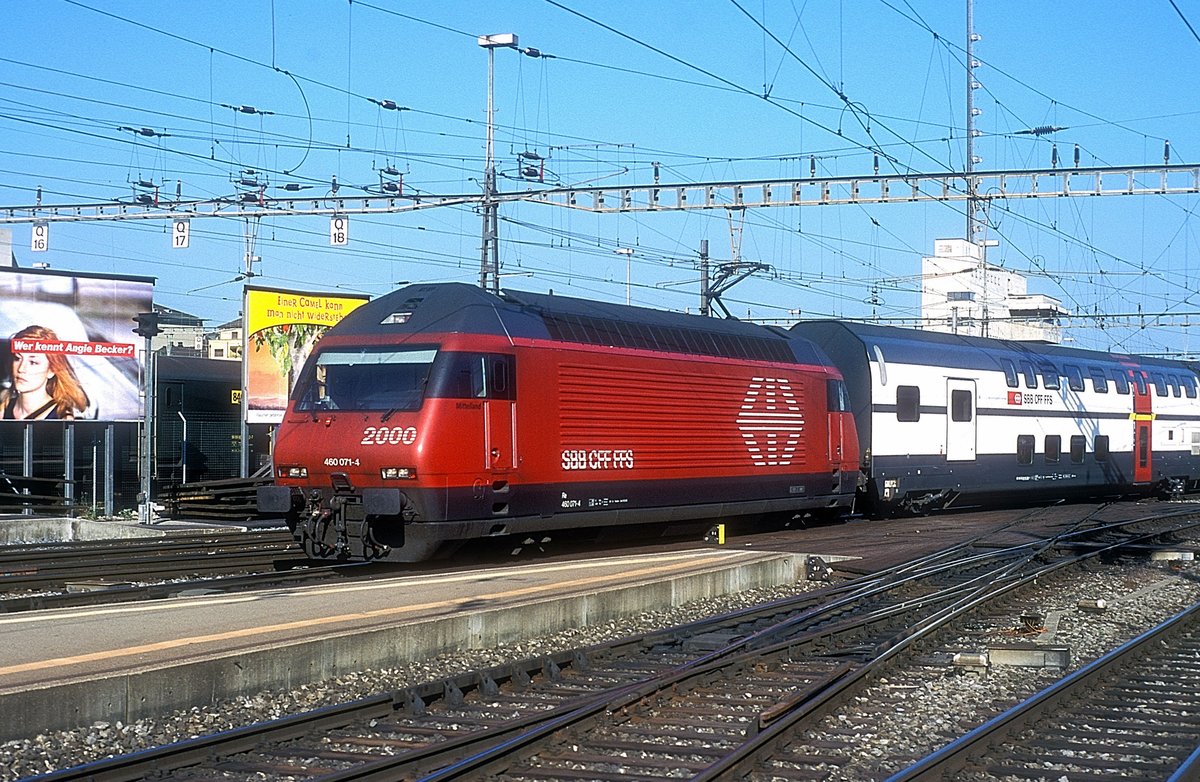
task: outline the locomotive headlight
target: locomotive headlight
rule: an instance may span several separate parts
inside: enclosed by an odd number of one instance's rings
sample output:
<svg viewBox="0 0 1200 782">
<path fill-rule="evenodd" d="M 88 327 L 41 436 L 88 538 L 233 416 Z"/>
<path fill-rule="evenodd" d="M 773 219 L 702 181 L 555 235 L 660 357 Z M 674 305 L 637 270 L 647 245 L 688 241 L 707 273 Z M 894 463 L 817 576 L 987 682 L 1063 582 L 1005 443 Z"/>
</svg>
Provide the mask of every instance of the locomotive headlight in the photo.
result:
<svg viewBox="0 0 1200 782">
<path fill-rule="evenodd" d="M 306 467 L 295 465 L 289 466 L 281 466 L 277 468 L 277 476 L 283 478 L 308 478 L 308 472 Z"/>
<path fill-rule="evenodd" d="M 403 467 L 383 467 L 381 470 L 381 478 L 384 480 L 407 480 L 416 478 L 416 472 L 415 468 Z"/>
</svg>

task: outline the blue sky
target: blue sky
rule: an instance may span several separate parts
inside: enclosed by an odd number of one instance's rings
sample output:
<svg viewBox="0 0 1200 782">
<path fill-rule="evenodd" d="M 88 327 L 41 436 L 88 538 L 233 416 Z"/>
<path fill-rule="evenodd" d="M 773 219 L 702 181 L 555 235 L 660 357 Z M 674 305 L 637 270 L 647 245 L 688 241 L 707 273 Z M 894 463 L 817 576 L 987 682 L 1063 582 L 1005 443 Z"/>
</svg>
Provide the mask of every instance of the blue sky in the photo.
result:
<svg viewBox="0 0 1200 782">
<path fill-rule="evenodd" d="M 478 193 L 482 175 L 487 59 L 475 36 L 511 32 L 549 57 L 496 52 L 496 157 L 500 190 L 524 189 L 515 169 L 521 152 L 542 154 L 555 184 L 649 184 L 657 162 L 663 183 L 806 176 L 814 160 L 820 175 L 867 175 L 880 148 L 884 174 L 963 169 L 965 3 L 918 0 L 708 0 L 640 3 L 562 0 L 415 3 L 392 0 L 163 3 L 44 0 L 7 5 L 0 42 L 0 206 L 29 206 L 41 186 L 43 203 L 74 204 L 132 198 L 137 180 L 150 180 L 189 199 L 231 196 L 247 168 L 276 195 L 289 182 L 323 196 L 335 175 L 345 195 L 378 190 L 383 167 L 403 171 L 406 193 Z M 598 215 L 533 203 L 513 203 L 501 208 L 502 285 L 681 310 L 697 308 L 696 251 L 705 239 L 715 260 L 739 256 L 771 268 L 727 293 L 724 301 L 739 317 L 915 317 L 919 303 L 919 262 L 937 239 L 964 235 L 962 205 L 937 203 L 759 209 L 732 216 L 724 209 L 676 214 Z M 1130 3 L 976 0 L 980 170 L 1049 166 L 1053 144 L 1066 162 L 1078 143 L 1083 166 L 1161 164 L 1167 139 L 1172 163 L 1200 163 L 1198 83 L 1200 1 L 1158 0 Z M 1079 346 L 1138 352 L 1200 351 L 1200 276 L 1199 195 L 1016 200 L 993 207 L 990 260 L 1029 276 L 1030 291 L 1057 297 L 1074 313 L 1145 314 L 1143 319 L 1072 320 L 1068 335 Z M 349 246 L 329 247 L 327 217 L 272 217 L 258 226 L 254 285 L 383 294 L 402 281 L 477 281 L 480 219 L 470 206 L 352 219 Z M 157 302 L 221 323 L 238 315 L 244 251 L 242 220 L 194 219 L 189 249 L 169 250 L 168 224 L 138 221 L 54 224 L 48 254 L 29 253 L 30 225 L 10 225 L 20 264 L 44 261 L 56 269 L 155 276 Z M 1043 124 L 1066 128 L 1049 137 L 1016 133 Z M 121 128 L 150 128 L 163 136 L 145 137 Z M 392 112 L 371 99 L 407 107 Z"/>
</svg>

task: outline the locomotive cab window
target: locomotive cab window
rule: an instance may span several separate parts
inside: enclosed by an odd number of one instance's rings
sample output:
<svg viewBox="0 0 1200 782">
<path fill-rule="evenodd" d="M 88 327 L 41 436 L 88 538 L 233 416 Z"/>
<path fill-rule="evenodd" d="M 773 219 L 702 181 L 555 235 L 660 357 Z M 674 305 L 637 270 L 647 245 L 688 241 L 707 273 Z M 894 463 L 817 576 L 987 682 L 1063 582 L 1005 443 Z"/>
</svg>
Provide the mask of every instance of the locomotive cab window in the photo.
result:
<svg viewBox="0 0 1200 782">
<path fill-rule="evenodd" d="M 850 408 L 848 391 L 843 380 L 837 379 L 829 379 L 827 382 L 827 408 L 829 412 L 848 412 Z"/>
<path fill-rule="evenodd" d="M 506 354 L 491 354 L 447 352 L 441 354 L 434 368 L 430 382 L 429 396 L 438 398 L 479 399 L 515 399 L 514 357 Z"/>
<path fill-rule="evenodd" d="M 335 348 L 319 351 L 297 384 L 294 394 L 296 411 L 309 412 L 329 410 L 404 411 L 420 409 L 431 367 L 437 353 L 435 349 L 400 349 L 386 348 Z"/>
<path fill-rule="evenodd" d="M 920 388 L 915 386 L 897 386 L 897 419 L 902 422 L 915 422 L 920 420 Z"/>
</svg>

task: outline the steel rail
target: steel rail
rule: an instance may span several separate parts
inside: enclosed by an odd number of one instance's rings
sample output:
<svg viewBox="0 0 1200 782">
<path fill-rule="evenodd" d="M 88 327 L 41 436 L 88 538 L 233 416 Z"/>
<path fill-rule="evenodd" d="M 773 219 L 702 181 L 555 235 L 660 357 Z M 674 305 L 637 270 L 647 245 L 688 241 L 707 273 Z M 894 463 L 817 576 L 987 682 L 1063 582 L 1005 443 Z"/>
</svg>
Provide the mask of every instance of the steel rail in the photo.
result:
<svg viewBox="0 0 1200 782">
<path fill-rule="evenodd" d="M 7 547 L 0 551 L 0 591 L 12 593 L 19 590 L 61 588 L 69 582 L 87 579 L 120 580 L 153 577 L 172 577 L 204 573 L 227 573 L 268 566 L 281 559 L 303 562 L 290 535 L 278 532 L 260 533 L 237 533 L 130 541 L 114 540 L 101 543 L 34 545 Z"/>
<path fill-rule="evenodd" d="M 1070 674 L 1021 703 L 996 717 L 902 771 L 888 778 L 886 782 L 910 782 L 939 779 L 966 767 L 973 753 L 978 753 L 989 744 L 996 744 L 1036 720 L 1052 716 L 1070 697 L 1099 686 L 1104 678 L 1112 676 L 1123 668 L 1161 652 L 1161 648 L 1170 646 L 1170 637 L 1200 627 L 1200 604 L 1196 604 Z M 1181 762 L 1172 777 L 1193 772 L 1200 766 L 1200 748 Z"/>
</svg>

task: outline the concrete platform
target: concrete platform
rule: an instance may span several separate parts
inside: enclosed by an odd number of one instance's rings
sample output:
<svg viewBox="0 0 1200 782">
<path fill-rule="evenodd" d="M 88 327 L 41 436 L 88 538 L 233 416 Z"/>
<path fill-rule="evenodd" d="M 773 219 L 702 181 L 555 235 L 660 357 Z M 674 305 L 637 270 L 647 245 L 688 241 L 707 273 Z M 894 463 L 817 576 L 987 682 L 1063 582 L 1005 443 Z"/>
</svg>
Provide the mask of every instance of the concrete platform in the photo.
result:
<svg viewBox="0 0 1200 782">
<path fill-rule="evenodd" d="M 0 741 L 102 721 L 131 720 L 272 688 L 295 687 L 352 671 L 430 657 L 449 651 L 485 648 L 748 589 L 804 580 L 806 554 L 718 549 L 695 549 L 449 573 L 428 574 L 371 581 L 228 595 L 201 595 L 141 604 L 47 611 L 0 618 Z"/>
<path fill-rule="evenodd" d="M 140 524 L 135 520 L 117 518 L 101 520 L 61 517 L 15 515 L 0 515 L 0 545 L 4 545 L 142 538 L 155 538 L 183 531 L 243 531 L 274 528 L 286 529 L 281 522 L 233 523 L 163 520 L 147 525 Z"/>
</svg>

